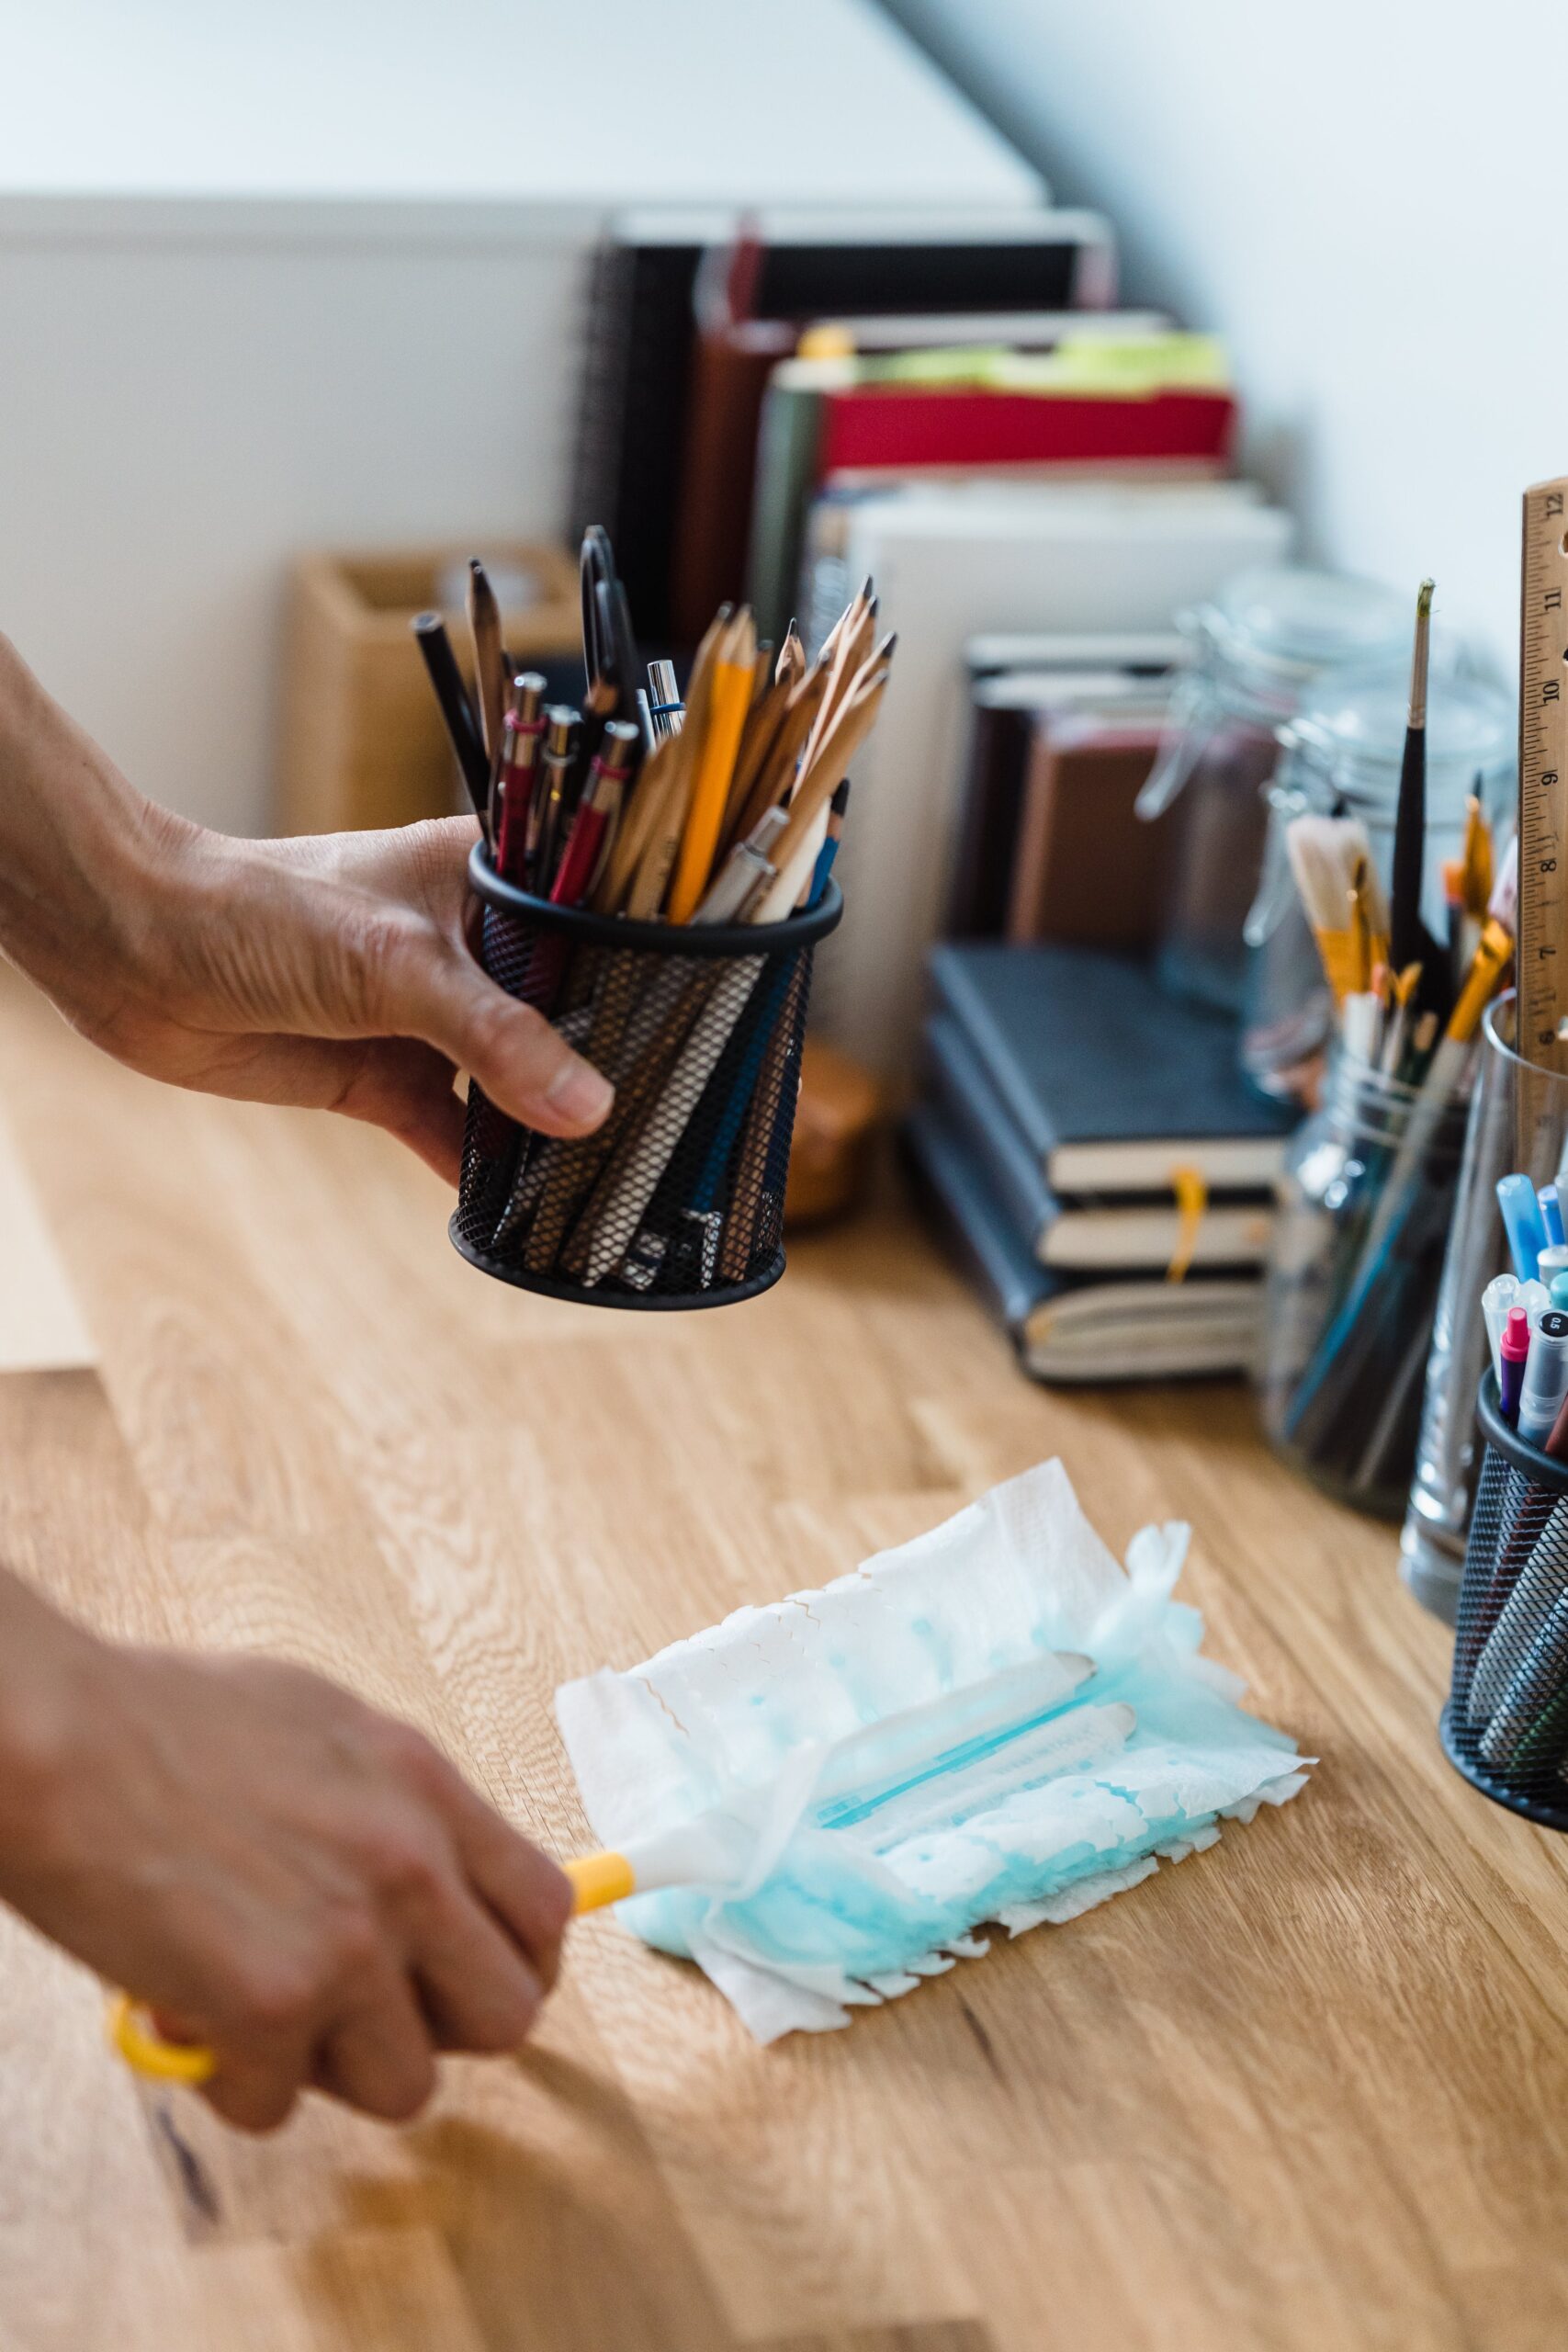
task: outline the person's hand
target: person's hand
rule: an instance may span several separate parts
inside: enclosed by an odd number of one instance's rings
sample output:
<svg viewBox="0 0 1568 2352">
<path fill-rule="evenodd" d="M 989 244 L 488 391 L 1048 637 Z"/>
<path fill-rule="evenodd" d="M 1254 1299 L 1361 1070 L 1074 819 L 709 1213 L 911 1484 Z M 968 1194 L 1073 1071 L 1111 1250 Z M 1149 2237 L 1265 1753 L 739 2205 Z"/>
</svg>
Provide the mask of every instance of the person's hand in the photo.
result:
<svg viewBox="0 0 1568 2352">
<path fill-rule="evenodd" d="M 313 2086 L 381 2119 L 410 2117 L 432 2091 L 437 2050 L 505 2052 L 522 2041 L 555 1976 L 571 1896 L 566 1877 L 493 1812 L 424 1739 L 312 1674 L 282 1663 L 113 1648 L 41 1612 L 44 1668 L 31 1686 L 28 1723 L 10 1725 L 0 1807 L 0 1898 L 152 2010 L 165 2034 L 213 2046 L 220 2063 L 203 2095 L 233 2124 L 263 2132 L 283 2121 L 300 2090 Z"/>
<path fill-rule="evenodd" d="M 0 944 L 93 1042 L 147 1075 L 219 1094 L 339 1111 L 389 1128 L 448 1179 L 457 1179 L 464 1114 L 452 1085 L 456 1069 L 468 1069 L 502 1110 L 548 1134 L 576 1135 L 599 1125 L 613 1100 L 609 1084 L 562 1041 L 538 1012 L 512 1000 L 481 971 L 467 942 L 466 861 L 478 828 L 459 817 L 380 832 L 247 842 L 203 831 L 145 801 L 50 697 L 0 638 Z"/>
</svg>

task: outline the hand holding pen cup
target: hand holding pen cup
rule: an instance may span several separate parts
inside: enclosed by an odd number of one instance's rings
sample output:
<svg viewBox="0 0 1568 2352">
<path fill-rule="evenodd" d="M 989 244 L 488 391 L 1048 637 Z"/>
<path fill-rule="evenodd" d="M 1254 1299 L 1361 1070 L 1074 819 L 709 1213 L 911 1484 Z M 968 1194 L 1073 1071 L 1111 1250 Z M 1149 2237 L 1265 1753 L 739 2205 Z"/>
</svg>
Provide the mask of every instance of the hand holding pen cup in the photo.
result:
<svg viewBox="0 0 1568 2352">
<path fill-rule="evenodd" d="M 472 1094 L 468 1170 L 454 1234 L 464 1252 L 503 1278 L 618 1299 L 755 1285 L 778 1219 L 805 1004 L 802 920 L 822 910 L 808 936 L 830 923 L 829 875 L 845 818 L 850 762 L 877 717 L 895 640 L 878 638 L 870 582 L 852 602 L 812 664 L 793 623 L 775 659 L 747 612 L 722 608 L 696 650 L 682 702 L 669 663 L 653 662 L 640 684 L 625 599 L 604 533 L 585 538 L 582 563 L 586 692 L 581 707 L 544 704 L 545 681 L 531 673 L 493 680 L 476 714 L 452 700 L 463 689 L 438 621 L 428 616 L 415 627 L 484 831 L 489 859 L 471 870 L 483 904 L 482 951 L 487 970 L 548 1017 L 616 1089 L 616 1107 L 599 1133 L 568 1148 L 498 1119 Z M 476 668 L 505 663 L 498 629 L 475 628 Z"/>
</svg>

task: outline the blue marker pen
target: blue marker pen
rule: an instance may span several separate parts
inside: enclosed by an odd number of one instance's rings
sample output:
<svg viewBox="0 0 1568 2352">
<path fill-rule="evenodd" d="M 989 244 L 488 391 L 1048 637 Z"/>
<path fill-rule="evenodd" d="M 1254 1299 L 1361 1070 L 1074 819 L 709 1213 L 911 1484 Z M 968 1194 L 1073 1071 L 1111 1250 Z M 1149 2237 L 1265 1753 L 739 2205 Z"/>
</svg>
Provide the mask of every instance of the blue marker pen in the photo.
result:
<svg viewBox="0 0 1568 2352">
<path fill-rule="evenodd" d="M 1540 1202 L 1528 1176 L 1515 1172 L 1499 1179 L 1495 1189 L 1516 1273 L 1520 1282 L 1536 1277 L 1539 1253 L 1549 1246 Z"/>
<path fill-rule="evenodd" d="M 1558 1188 L 1554 1183 L 1540 1188 L 1537 1195 L 1546 1232 L 1549 1246 L 1562 1246 L 1568 1238 L 1565 1233 Z"/>
</svg>

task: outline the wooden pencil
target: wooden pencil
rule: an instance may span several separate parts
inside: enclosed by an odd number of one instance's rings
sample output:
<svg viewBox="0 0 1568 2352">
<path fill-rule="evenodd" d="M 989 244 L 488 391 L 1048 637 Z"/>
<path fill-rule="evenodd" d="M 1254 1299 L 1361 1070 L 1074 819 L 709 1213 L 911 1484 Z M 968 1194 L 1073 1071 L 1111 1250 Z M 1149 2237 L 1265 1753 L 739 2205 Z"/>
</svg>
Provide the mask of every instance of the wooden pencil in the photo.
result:
<svg viewBox="0 0 1568 2352">
<path fill-rule="evenodd" d="M 800 755 L 813 729 L 828 683 L 828 665 L 820 662 L 791 691 L 773 740 L 762 753 L 746 788 L 745 799 L 737 801 L 729 826 L 729 845 L 748 837 L 766 809 L 782 799 L 792 785 Z"/>
<path fill-rule="evenodd" d="M 790 806 L 789 822 L 771 853 L 781 879 L 764 901 L 756 920 L 766 922 L 790 910 L 791 900 L 775 913 L 773 904 L 808 834 L 848 770 L 850 761 L 874 724 L 888 674 L 887 665 L 872 663 L 861 676 L 809 764 L 804 768 Z"/>
<path fill-rule="evenodd" d="M 687 922 L 706 888 L 718 842 L 743 726 L 750 704 L 756 646 L 755 627 L 749 610 L 743 609 L 732 625 L 714 670 L 710 707 L 694 781 L 669 905 L 669 920 L 677 924 Z"/>
<path fill-rule="evenodd" d="M 793 687 L 806 675 L 807 665 L 804 645 L 795 621 L 792 616 L 778 655 L 774 670 L 775 682 L 785 684 Z"/>
<path fill-rule="evenodd" d="M 792 689 L 788 680 L 775 678 L 752 704 L 746 719 L 733 772 L 715 864 L 744 835 L 739 829 L 739 819 L 750 801 L 752 790 L 779 738 L 789 709 Z"/>
<path fill-rule="evenodd" d="M 675 754 L 676 736 L 661 738 L 642 768 L 628 808 L 613 844 L 609 858 L 590 902 L 596 912 L 619 913 L 639 862 L 660 819 L 678 763 Z"/>
<path fill-rule="evenodd" d="M 821 708 L 804 756 L 803 770 L 807 767 L 873 652 L 875 630 L 875 605 L 869 601 L 835 646 Z"/>
</svg>

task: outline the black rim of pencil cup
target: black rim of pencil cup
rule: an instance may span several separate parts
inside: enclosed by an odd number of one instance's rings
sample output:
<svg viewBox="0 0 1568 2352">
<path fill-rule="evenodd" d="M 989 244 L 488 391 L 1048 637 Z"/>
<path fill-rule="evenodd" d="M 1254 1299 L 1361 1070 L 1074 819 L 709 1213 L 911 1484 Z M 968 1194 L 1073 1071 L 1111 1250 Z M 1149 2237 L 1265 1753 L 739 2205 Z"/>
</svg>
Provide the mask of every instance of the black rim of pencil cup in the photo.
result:
<svg viewBox="0 0 1568 2352">
<path fill-rule="evenodd" d="M 1495 1376 L 1488 1371 L 1478 1396 L 1477 1419 L 1485 1445 L 1461 1588 L 1450 1694 L 1439 1723 L 1443 1749 L 1462 1776 L 1490 1799 L 1552 1829 L 1568 1830 L 1568 1467 L 1524 1439 L 1501 1417 Z"/>
<path fill-rule="evenodd" d="M 469 881 L 482 906 L 480 958 L 488 973 L 514 998 L 536 1004 L 618 1089 L 604 1127 L 580 1139 L 548 1138 L 504 1116 L 471 1080 L 458 1203 L 448 1230 L 458 1251 L 482 1272 L 522 1289 L 604 1307 L 671 1311 L 733 1304 L 768 1289 L 784 1272 L 783 1211 L 814 946 L 838 925 L 844 901 L 833 882 L 812 910 L 768 926 L 642 922 L 551 904 L 501 878 L 482 841 L 469 857 Z"/>
</svg>

